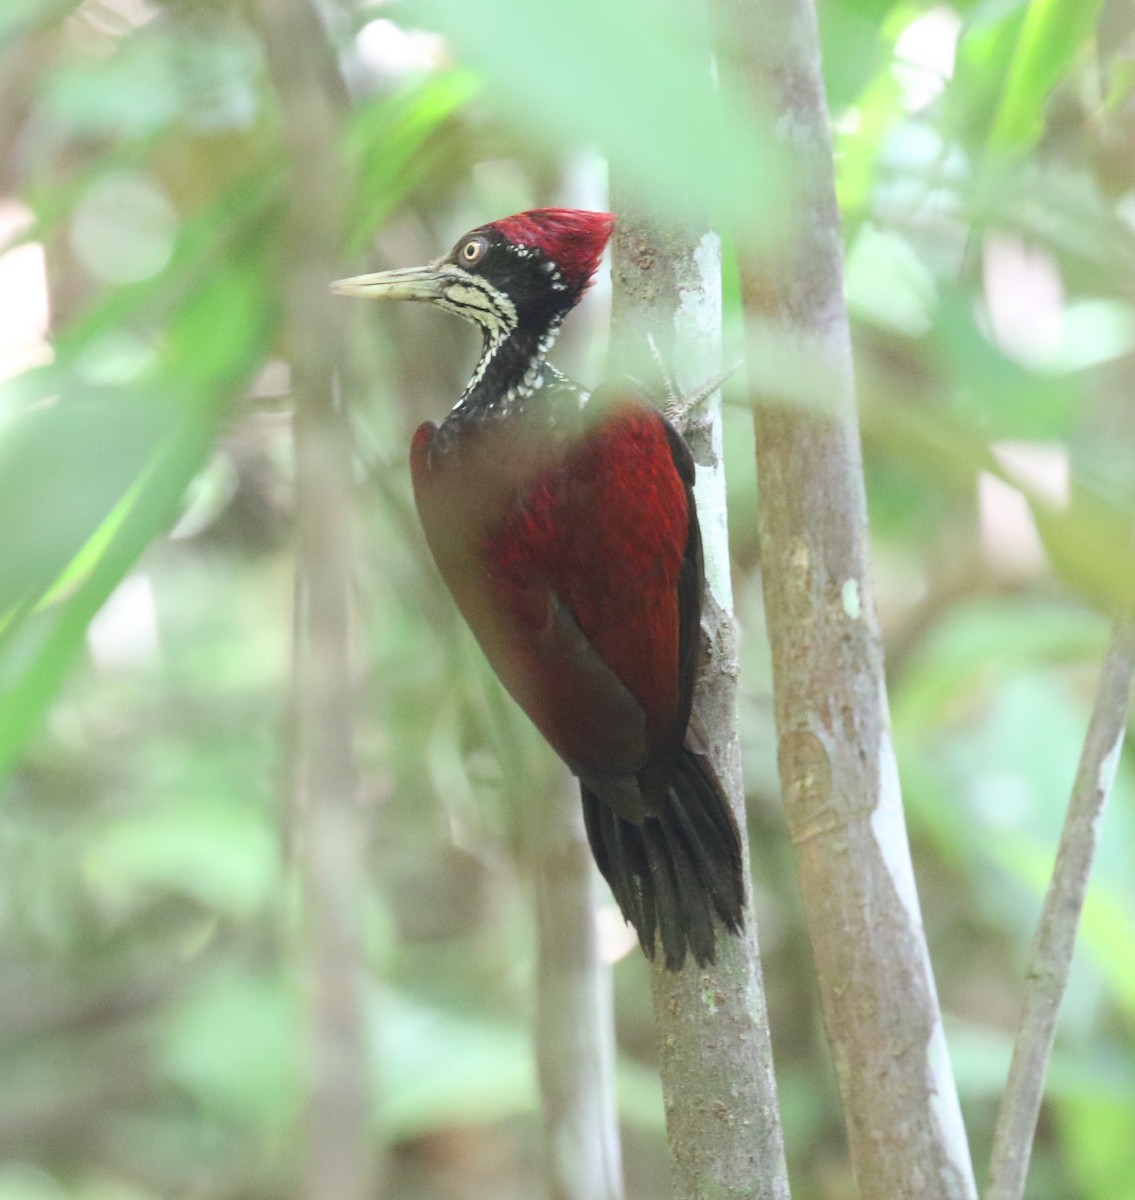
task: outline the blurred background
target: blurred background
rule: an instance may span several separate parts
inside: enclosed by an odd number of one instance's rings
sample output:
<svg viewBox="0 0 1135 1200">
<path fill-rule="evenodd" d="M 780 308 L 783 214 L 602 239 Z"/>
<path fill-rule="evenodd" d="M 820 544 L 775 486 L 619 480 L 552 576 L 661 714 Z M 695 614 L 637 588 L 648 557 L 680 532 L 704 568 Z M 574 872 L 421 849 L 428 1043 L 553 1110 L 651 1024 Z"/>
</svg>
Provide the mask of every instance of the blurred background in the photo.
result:
<svg viewBox="0 0 1135 1200">
<path fill-rule="evenodd" d="M 0 10 L 0 934 L 0 1200 L 131 1200 L 282 1197 L 299 1193 L 310 1080 L 288 777 L 294 527 L 289 357 L 281 338 L 288 140 L 269 62 L 274 7 L 227 0 L 6 0 Z M 1107 628 L 1106 603 L 1124 560 L 1135 465 L 1135 9 L 1130 0 L 822 0 L 819 8 L 845 230 L 875 561 L 897 746 L 927 930 L 976 1164 L 982 1172 L 1018 1005 L 1021 971 L 1070 786 Z M 365 1074 L 382 1194 L 406 1200 L 507 1200 L 539 1194 L 539 1129 L 528 1027 L 533 973 L 533 895 L 522 852 L 531 794 L 568 786 L 547 751 L 491 678 L 427 558 L 410 500 L 405 448 L 417 422 L 446 412 L 473 362 L 476 337 L 441 314 L 344 303 L 343 389 L 350 398 L 358 504 L 355 673 L 365 877 L 354 898 L 367 953 Z M 667 0 L 588 0 L 562 7 L 512 0 L 319 0 L 312 56 L 326 56 L 343 165 L 344 273 L 429 261 L 482 221 L 538 204 L 605 205 L 608 156 L 618 156 L 663 211 L 688 187 L 730 197 L 697 156 L 699 112 L 671 79 L 689 9 Z M 756 532 L 757 483 L 743 372 L 725 387 L 733 574 L 743 654 L 741 717 L 759 924 L 794 1196 L 837 1200 L 854 1195 L 777 786 Z M 1131 1200 L 1135 1195 L 1135 779 L 1129 754 L 1121 762 L 1043 1111 L 1029 1195 L 1034 1200 Z M 631 1200 L 666 1195 L 667 1162 L 647 971 L 610 902 L 601 915 L 604 954 L 614 963 L 621 1119 Z M 600 283 L 565 331 L 554 360 L 588 384 L 602 375 L 609 285 Z M 740 354 L 736 269 L 725 242 L 726 361 Z M 727 113 L 724 153 L 761 159 L 742 110 Z M 749 200 L 775 239 L 775 210 Z"/>
</svg>

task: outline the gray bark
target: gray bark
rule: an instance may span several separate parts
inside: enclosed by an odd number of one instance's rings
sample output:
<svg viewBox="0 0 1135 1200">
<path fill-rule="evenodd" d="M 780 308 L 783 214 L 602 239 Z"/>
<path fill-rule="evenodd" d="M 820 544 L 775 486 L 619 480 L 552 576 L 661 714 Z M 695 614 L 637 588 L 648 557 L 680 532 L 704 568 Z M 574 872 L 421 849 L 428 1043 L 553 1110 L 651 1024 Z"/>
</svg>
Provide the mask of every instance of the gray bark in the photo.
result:
<svg viewBox="0 0 1135 1200">
<path fill-rule="evenodd" d="M 1058 1014 L 1070 972 L 1078 927 L 1098 840 L 1099 824 L 1113 785 L 1124 740 L 1135 672 L 1135 631 L 1127 614 L 1115 622 L 1105 656 L 1053 873 L 1028 961 L 1024 1000 L 1006 1089 L 997 1119 L 985 1200 L 1019 1200 L 1023 1196 L 1048 1063 L 1054 1040 Z"/>
<path fill-rule="evenodd" d="M 577 784 L 564 778 L 564 788 L 552 790 L 548 802 L 542 804 L 533 857 L 536 874 L 538 946 L 536 994 L 535 1042 L 545 1133 L 546 1174 L 550 1200 L 622 1200 L 623 1190 L 614 1075 L 615 1052 L 610 967 L 600 962 L 595 914 L 596 874 L 584 829 Z"/>
<path fill-rule="evenodd" d="M 285 328 L 295 410 L 297 548 L 293 717 L 294 761 L 294 851 L 304 895 L 304 959 L 310 1015 L 309 1086 L 305 1193 L 312 1200 L 360 1200 L 371 1194 L 371 1159 L 368 1143 L 369 1097 L 363 991 L 363 840 L 353 748 L 353 694 L 350 657 L 350 598 L 352 587 L 352 461 L 347 418 L 335 389 L 335 370 L 342 360 L 341 317 L 327 284 L 342 275 L 339 253 L 342 231 L 338 99 L 334 64 L 321 25 L 306 0 L 259 0 L 257 11 L 272 76 L 280 101 L 290 169 L 288 257 L 283 265 Z"/>
<path fill-rule="evenodd" d="M 783 226 L 763 251 L 751 251 L 741 265 L 747 336 L 767 351 L 750 365 L 761 501 L 759 530 L 768 628 L 772 649 L 780 777 L 819 981 L 824 1016 L 846 1118 L 853 1169 L 861 1196 L 970 1200 L 977 1192 L 947 1052 L 911 864 L 890 727 L 868 555 L 867 522 L 848 325 L 842 286 L 841 238 L 815 18 L 811 0 L 716 0 L 730 37 L 724 47 L 725 73 L 766 125 L 786 164 Z"/>
<path fill-rule="evenodd" d="M 717 962 L 702 970 L 690 959 L 681 972 L 668 972 L 657 962 L 651 970 L 668 1135 L 674 1163 L 674 1198 L 684 1200 L 782 1200 L 789 1194 L 754 916 L 748 909 L 744 937 L 719 936 Z M 678 395 L 692 395 L 719 377 L 721 369 L 720 241 L 712 231 L 664 225 L 642 214 L 616 190 L 613 206 L 618 214 L 613 259 L 613 360 L 617 367 L 649 380 L 659 375 L 648 350 L 648 334 L 673 376 Z M 736 714 L 737 661 L 733 621 L 721 452 L 720 399 L 716 394 L 683 425 L 697 464 L 696 496 L 705 551 L 707 586 L 703 601 L 703 651 L 694 711 L 707 733 L 711 758 L 733 806 L 742 836 L 747 878 L 748 853 Z"/>
</svg>

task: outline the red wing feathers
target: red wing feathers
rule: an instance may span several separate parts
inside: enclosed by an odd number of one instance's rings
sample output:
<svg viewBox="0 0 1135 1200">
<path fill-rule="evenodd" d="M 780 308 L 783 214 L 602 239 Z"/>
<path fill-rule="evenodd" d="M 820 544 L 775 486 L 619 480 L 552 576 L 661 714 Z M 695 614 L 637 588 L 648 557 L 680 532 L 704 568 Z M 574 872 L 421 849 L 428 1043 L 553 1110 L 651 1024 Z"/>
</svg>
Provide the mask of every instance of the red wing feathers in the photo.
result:
<svg viewBox="0 0 1135 1200">
<path fill-rule="evenodd" d="M 538 475 L 516 508 L 484 545 L 502 603 L 522 619 L 528 619 L 532 584 L 541 584 L 562 602 L 591 646 L 642 707 L 652 748 L 670 735 L 679 706 L 679 614 L 678 583 L 689 534 L 689 513 L 685 487 L 675 468 L 663 421 L 653 410 L 638 404 L 615 409 L 558 463 Z"/>
<path fill-rule="evenodd" d="M 521 434 L 489 422 L 463 432 L 461 446 L 443 445 L 427 425 L 414 437 L 411 458 L 416 498 L 426 536 L 445 582 L 499 677 L 549 741 L 574 768 L 615 775 L 633 774 L 658 754 L 678 750 L 685 732 L 692 676 L 687 669 L 690 612 L 696 641 L 697 595 L 689 596 L 690 548 L 698 549 L 687 483 L 669 441 L 670 429 L 656 411 L 638 401 L 611 405 L 572 442 L 550 443 L 546 430 Z"/>
</svg>

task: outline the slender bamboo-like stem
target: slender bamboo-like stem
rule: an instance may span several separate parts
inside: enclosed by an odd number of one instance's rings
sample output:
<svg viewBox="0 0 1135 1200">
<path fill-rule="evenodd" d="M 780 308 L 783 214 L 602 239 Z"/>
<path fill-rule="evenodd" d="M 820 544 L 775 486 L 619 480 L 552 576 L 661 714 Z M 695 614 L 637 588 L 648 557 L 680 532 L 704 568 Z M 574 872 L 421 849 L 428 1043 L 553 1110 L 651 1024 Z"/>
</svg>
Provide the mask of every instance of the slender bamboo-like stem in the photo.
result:
<svg viewBox="0 0 1135 1200">
<path fill-rule="evenodd" d="M 1080 918 L 1097 844 L 1100 820 L 1110 794 L 1123 745 L 1135 673 L 1135 631 L 1127 614 L 1115 622 L 1101 668 L 1097 691 L 1063 829 L 1054 869 L 1029 957 L 1023 1004 L 1006 1088 L 997 1118 L 985 1200 L 1019 1200 L 1023 1195 L 1047 1067 L 1055 1035 L 1057 1017 L 1068 980 Z"/>
<path fill-rule="evenodd" d="M 750 907 L 743 937 L 719 936 L 717 962 L 704 970 L 691 961 L 676 974 L 655 963 L 652 976 L 668 1134 L 674 1159 L 674 1200 L 786 1200 L 789 1194 L 754 916 Z M 721 375 L 720 239 L 709 230 L 682 228 L 650 219 L 619 193 L 617 172 L 613 207 L 618 215 L 614 244 L 613 361 L 644 379 L 657 374 L 649 359 L 649 343 L 673 372 L 677 392 L 690 396 Z M 715 396 L 684 425 L 697 465 L 696 495 L 706 560 L 707 588 L 703 601 L 703 652 L 694 712 L 705 728 L 715 768 L 728 793 L 741 830 L 747 873 L 748 853 L 735 704 L 738 669 L 733 621 L 721 448 L 720 397 Z"/>
<path fill-rule="evenodd" d="M 788 165 L 783 227 L 763 251 L 750 249 L 741 262 L 747 337 L 765 350 L 748 362 L 757 441 L 762 572 L 771 645 L 781 784 L 818 975 L 825 1022 L 846 1118 L 853 1170 L 863 1200 L 899 1197 L 973 1200 L 976 1189 L 943 1031 L 912 870 L 890 727 L 868 555 L 866 511 L 848 325 L 842 286 L 841 236 L 813 0 L 715 0 L 728 39 L 722 38 L 722 76 L 759 118 Z M 752 245 L 752 230 L 738 230 L 738 240 Z"/>
<path fill-rule="evenodd" d="M 596 876 L 583 825 L 577 785 L 564 776 L 564 787 L 552 790 L 534 834 L 532 861 L 536 872 L 538 948 L 535 1041 L 545 1132 L 545 1160 L 550 1200 L 622 1200 L 623 1191 L 614 1076 L 615 1053 L 610 968 L 599 959 L 595 914 Z"/>
<path fill-rule="evenodd" d="M 341 321 L 327 283 L 340 276 L 341 198 L 334 65 L 322 28 L 306 0 L 259 0 L 257 12 L 280 105 L 291 172 L 288 249 L 284 267 L 285 330 L 295 409 L 297 548 L 294 681 L 295 811 L 294 847 L 303 889 L 306 969 L 310 1009 L 310 1072 L 305 1193 L 312 1200 L 361 1200 L 370 1194 L 369 1113 L 362 983 L 362 845 L 352 738 L 353 712 L 349 633 L 352 574 L 352 464 L 347 420 L 335 389 L 335 370 L 341 359 Z"/>
</svg>

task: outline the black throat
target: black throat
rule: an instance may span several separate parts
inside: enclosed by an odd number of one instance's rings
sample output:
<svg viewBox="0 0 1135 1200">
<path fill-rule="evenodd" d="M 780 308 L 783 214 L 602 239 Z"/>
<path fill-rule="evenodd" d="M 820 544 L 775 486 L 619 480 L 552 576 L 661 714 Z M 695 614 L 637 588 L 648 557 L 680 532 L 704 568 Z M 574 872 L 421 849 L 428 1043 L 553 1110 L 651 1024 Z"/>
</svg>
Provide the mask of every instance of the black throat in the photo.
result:
<svg viewBox="0 0 1135 1200">
<path fill-rule="evenodd" d="M 538 332 L 528 331 L 518 328 L 498 341 L 489 331 L 483 331 L 482 354 L 459 402 L 460 408 L 486 410 L 507 408 L 530 397 L 541 385 L 546 365 L 545 361 L 559 328 L 558 322 L 555 327 Z"/>
<path fill-rule="evenodd" d="M 524 402 L 539 390 L 549 370 L 546 358 L 574 301 L 565 304 L 564 297 L 557 296 L 535 304 L 530 302 L 516 308 L 501 305 L 493 316 L 502 319 L 478 320 L 482 333 L 482 353 L 454 412 L 499 415 Z"/>
</svg>

